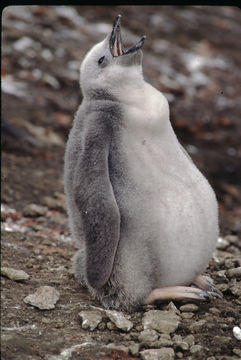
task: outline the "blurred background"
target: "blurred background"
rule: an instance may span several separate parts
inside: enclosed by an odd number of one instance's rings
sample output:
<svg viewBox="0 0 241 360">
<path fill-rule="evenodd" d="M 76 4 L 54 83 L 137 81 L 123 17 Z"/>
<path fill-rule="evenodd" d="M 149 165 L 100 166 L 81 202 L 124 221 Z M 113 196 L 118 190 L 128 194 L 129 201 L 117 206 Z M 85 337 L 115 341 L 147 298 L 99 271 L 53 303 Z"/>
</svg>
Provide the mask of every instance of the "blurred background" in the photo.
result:
<svg viewBox="0 0 241 360">
<path fill-rule="evenodd" d="M 171 122 L 179 139 L 201 171 L 205 174 L 216 192 L 220 207 L 221 234 L 241 235 L 241 191 L 240 187 L 241 171 L 241 122 L 240 118 L 241 108 L 241 55 L 241 13 L 239 8 L 223 6 L 13 6 L 3 9 L 2 22 L 2 118 L 19 129 L 19 134 L 12 136 L 6 123 L 2 123 L 2 202 L 19 211 L 28 203 L 43 204 L 43 199 L 54 194 L 63 194 L 63 158 L 66 140 L 71 127 L 73 117 L 82 99 L 79 83 L 79 66 L 86 53 L 95 43 L 100 41 L 111 31 L 113 21 L 117 14 L 122 14 L 123 41 L 126 46 L 133 44 L 143 35 L 147 36 L 144 48 L 143 70 L 145 79 L 165 94 L 170 104 Z"/>
</svg>

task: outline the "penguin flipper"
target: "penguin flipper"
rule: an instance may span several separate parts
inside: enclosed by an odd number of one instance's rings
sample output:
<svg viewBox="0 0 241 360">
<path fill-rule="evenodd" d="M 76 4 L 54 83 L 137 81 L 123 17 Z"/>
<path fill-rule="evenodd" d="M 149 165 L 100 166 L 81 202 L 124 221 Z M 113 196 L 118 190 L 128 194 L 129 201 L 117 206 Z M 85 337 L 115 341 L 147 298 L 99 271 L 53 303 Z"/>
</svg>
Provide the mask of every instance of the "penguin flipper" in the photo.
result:
<svg viewBox="0 0 241 360">
<path fill-rule="evenodd" d="M 84 231 L 86 248 L 86 273 L 87 283 L 93 288 L 98 289 L 102 287 L 109 279 L 112 269 L 120 234 L 120 215 L 109 176 L 108 159 L 109 154 L 110 138 L 109 129 L 105 129 L 106 125 L 95 120 L 93 125 L 89 120 L 88 125 L 89 129 L 85 131 L 83 145 L 74 175 L 74 192 L 75 202 L 79 211 Z"/>
</svg>

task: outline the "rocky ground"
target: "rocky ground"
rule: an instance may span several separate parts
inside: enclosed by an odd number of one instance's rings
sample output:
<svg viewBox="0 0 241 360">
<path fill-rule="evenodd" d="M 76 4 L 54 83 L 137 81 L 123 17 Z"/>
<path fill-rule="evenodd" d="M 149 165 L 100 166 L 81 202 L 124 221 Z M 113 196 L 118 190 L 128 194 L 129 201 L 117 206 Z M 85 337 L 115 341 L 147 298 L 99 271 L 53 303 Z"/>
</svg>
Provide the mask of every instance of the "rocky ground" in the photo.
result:
<svg viewBox="0 0 241 360">
<path fill-rule="evenodd" d="M 3 13 L 2 52 L 2 117 L 34 136 L 35 143 L 2 139 L 2 207 L 1 211 L 2 241 L 2 360 L 125 359 L 195 359 L 224 360 L 241 358 L 240 342 L 241 312 L 241 247 L 240 134 L 241 86 L 240 57 L 241 13 L 237 7 L 156 7 L 126 6 L 108 7 L 85 6 L 81 7 L 20 6 L 6 8 Z M 175 302 L 143 307 L 138 313 L 126 314 L 106 310 L 74 281 L 71 269 L 71 258 L 76 250 L 68 231 L 62 180 L 64 147 L 74 114 L 81 100 L 78 81 L 80 62 L 87 50 L 110 31 L 113 18 L 121 12 L 123 27 L 127 42 L 133 43 L 146 33 L 147 38 L 144 50 L 144 78 L 166 94 L 170 104 L 172 124 L 181 142 L 213 186 L 218 197 L 220 213 L 220 236 L 216 250 L 207 270 L 223 294 L 223 298 L 200 304 Z"/>
</svg>

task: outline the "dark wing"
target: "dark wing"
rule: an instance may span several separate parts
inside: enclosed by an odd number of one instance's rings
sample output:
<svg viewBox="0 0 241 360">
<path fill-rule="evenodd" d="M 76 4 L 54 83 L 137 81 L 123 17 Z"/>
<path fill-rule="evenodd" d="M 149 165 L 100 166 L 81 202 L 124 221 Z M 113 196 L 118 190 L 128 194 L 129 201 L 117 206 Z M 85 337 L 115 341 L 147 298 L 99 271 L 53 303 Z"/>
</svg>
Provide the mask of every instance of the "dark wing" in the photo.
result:
<svg viewBox="0 0 241 360">
<path fill-rule="evenodd" d="M 74 176 L 74 197 L 82 220 L 85 237 L 87 258 L 86 259 L 86 274 L 88 283 L 94 288 L 101 288 L 108 280 L 112 271 L 115 255 L 119 240 L 120 232 L 120 215 L 110 180 L 109 176 L 108 161 L 111 136 L 111 128 L 108 127 L 108 122 L 103 118 L 99 120 L 91 115 L 85 122 L 88 128 L 83 130 L 83 147 L 79 157 Z"/>
</svg>

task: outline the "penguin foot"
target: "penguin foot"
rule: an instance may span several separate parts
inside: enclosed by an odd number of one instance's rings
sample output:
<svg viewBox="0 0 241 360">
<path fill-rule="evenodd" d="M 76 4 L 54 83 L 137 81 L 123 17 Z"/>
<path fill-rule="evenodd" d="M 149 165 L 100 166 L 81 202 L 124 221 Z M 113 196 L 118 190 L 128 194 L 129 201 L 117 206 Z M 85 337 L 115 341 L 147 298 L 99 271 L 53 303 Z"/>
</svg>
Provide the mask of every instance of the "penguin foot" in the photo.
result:
<svg viewBox="0 0 241 360">
<path fill-rule="evenodd" d="M 145 298 L 144 304 L 151 304 L 156 301 L 165 300 L 195 300 L 204 301 L 210 299 L 212 296 L 211 292 L 201 289 L 202 288 L 183 286 L 172 286 L 174 287 L 157 288 L 153 290 L 152 291 L 146 299 Z"/>
<path fill-rule="evenodd" d="M 199 275 L 193 282 L 192 284 L 202 290 L 204 290 L 210 294 L 210 297 L 222 298 L 223 296 L 221 291 L 217 289 L 212 279 L 208 276 Z"/>
</svg>

